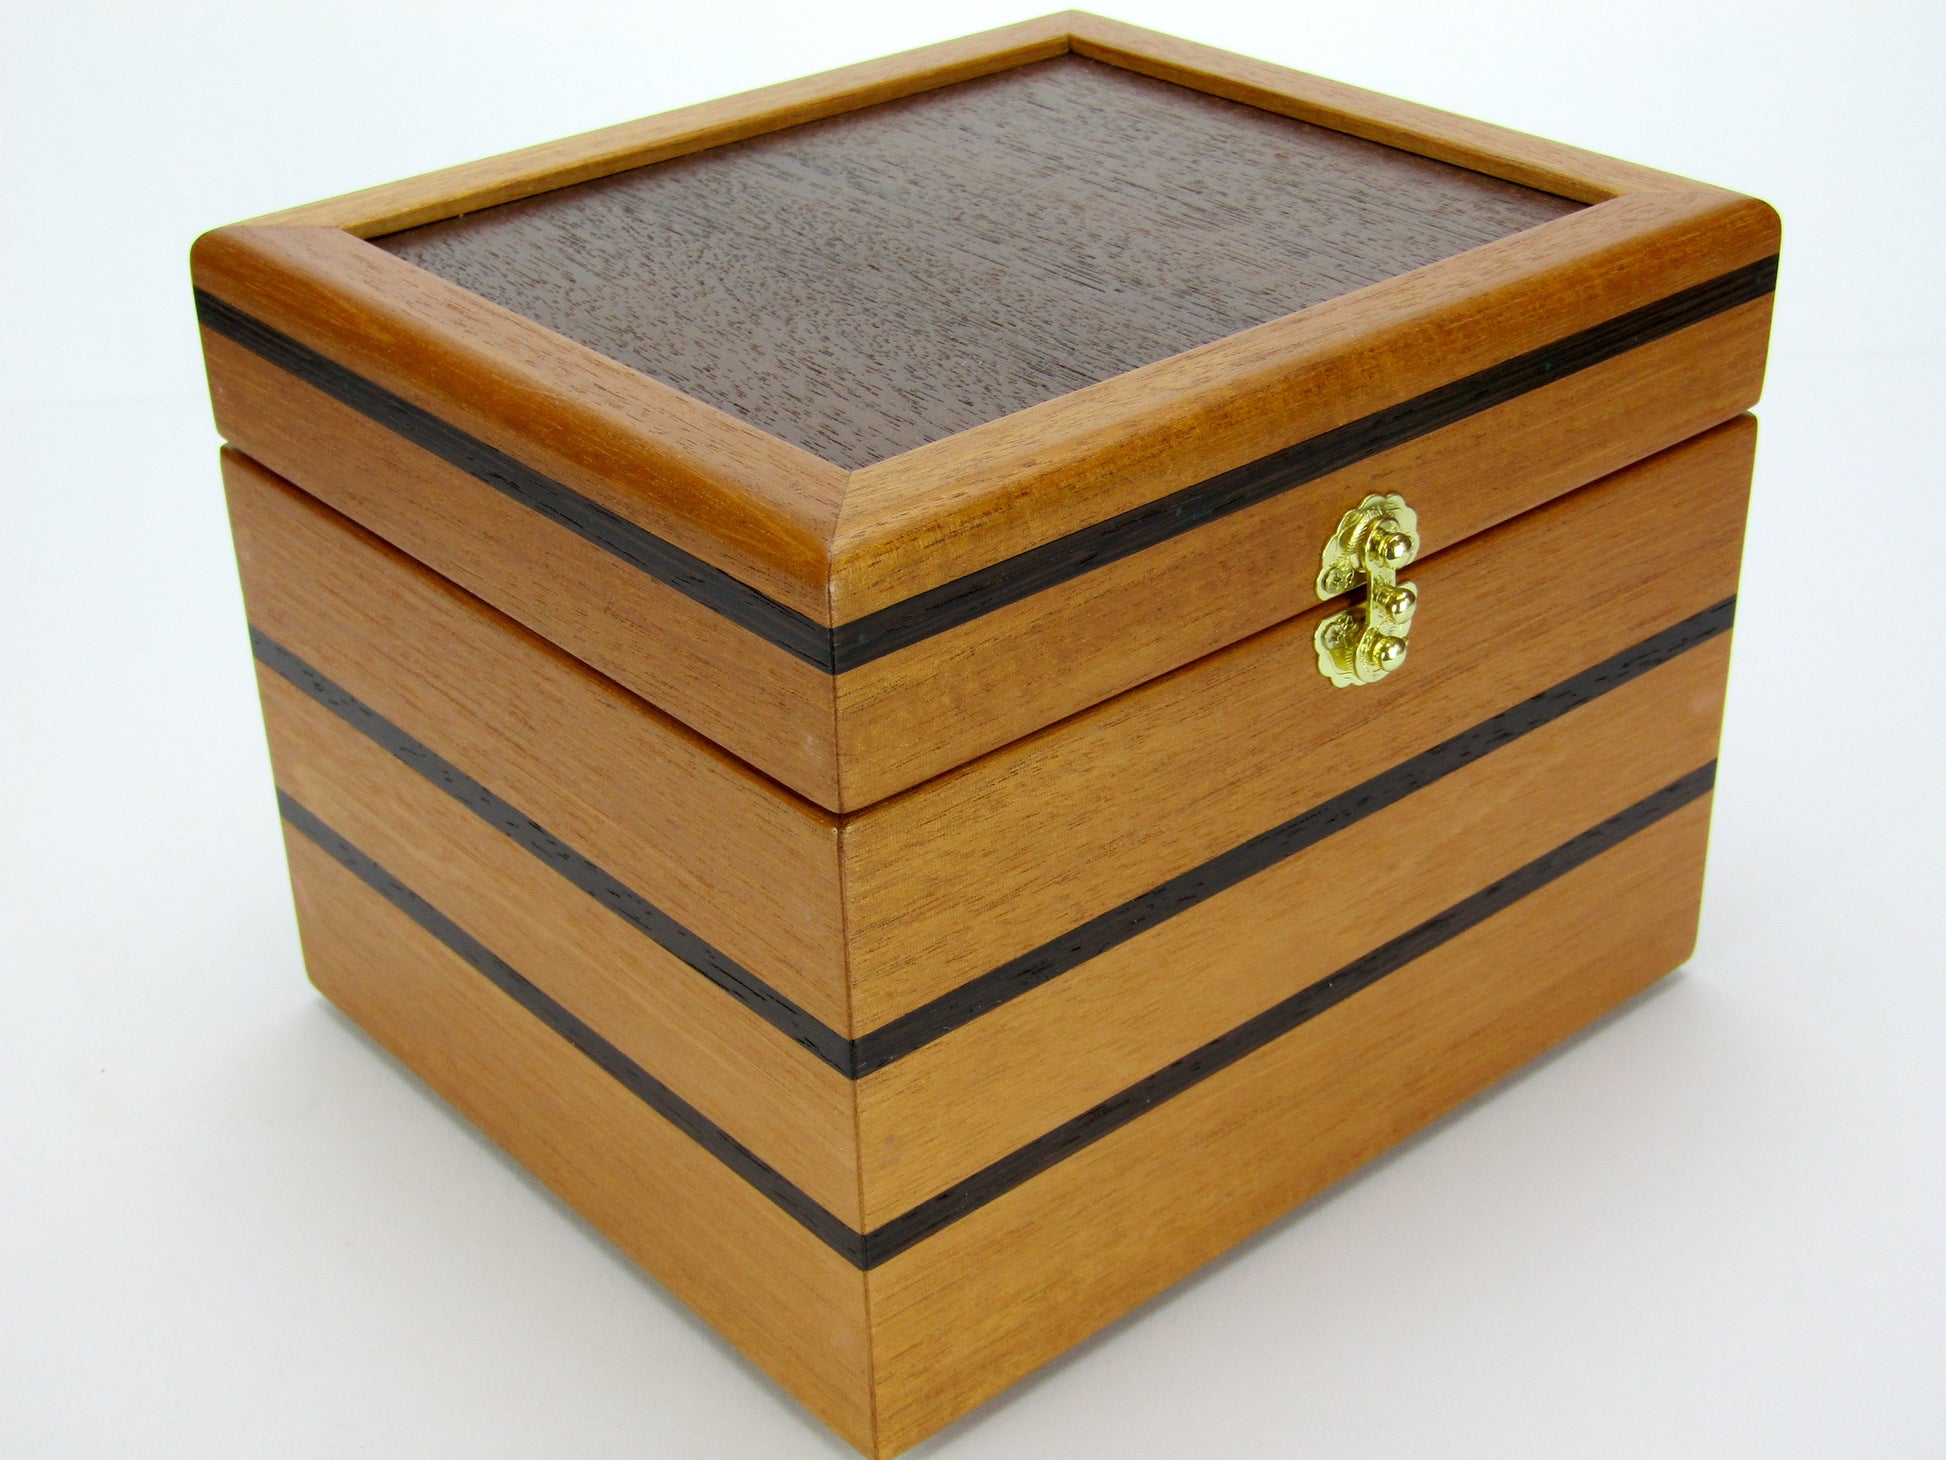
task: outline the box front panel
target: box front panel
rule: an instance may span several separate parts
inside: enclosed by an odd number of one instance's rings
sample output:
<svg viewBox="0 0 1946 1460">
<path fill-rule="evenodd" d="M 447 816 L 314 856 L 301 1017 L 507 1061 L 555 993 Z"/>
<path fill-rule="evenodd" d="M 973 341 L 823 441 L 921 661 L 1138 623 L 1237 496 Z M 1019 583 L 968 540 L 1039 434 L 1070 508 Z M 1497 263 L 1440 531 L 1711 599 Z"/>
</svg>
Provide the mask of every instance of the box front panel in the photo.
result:
<svg viewBox="0 0 1946 1460">
<path fill-rule="evenodd" d="M 1085 1126 L 1091 1114 L 1140 1082 L 1360 959 L 1714 760 L 1719 736 L 1730 640 L 1719 633 L 1526 734 L 1511 715 L 1471 742 L 1472 754 L 1446 775 L 1423 770 L 1423 785 L 1346 823 L 1211 896 L 1179 895 L 1174 912 L 1158 910 L 1135 934 L 860 1080 L 858 1115 L 867 1225 L 899 1224 L 911 1213 L 997 1179 L 1017 1152 Z"/>
<path fill-rule="evenodd" d="M 1735 596 L 1756 426 L 1745 416 L 1412 566 L 1421 595 L 1408 665 L 1381 685 L 1338 690 L 1319 674 L 1312 630 L 1336 606 L 1327 604 L 849 819 L 844 826 L 846 921 L 856 1024 L 869 1041 L 880 1028 L 944 1031 L 982 982 L 1000 992 L 1030 984 L 1049 963 L 1070 964 L 1076 931 L 1140 913 L 1145 898 L 1369 780 L 1728 601 Z M 1288 572 L 1315 576 L 1317 546 Z"/>
<path fill-rule="evenodd" d="M 1709 806 L 1692 783 L 1636 813 L 1656 817 L 1592 858 L 1228 1064 L 1213 1051 L 1200 1079 L 868 1274 L 881 1455 L 896 1455 L 1656 981 L 1685 958 L 1694 942 Z"/>
</svg>

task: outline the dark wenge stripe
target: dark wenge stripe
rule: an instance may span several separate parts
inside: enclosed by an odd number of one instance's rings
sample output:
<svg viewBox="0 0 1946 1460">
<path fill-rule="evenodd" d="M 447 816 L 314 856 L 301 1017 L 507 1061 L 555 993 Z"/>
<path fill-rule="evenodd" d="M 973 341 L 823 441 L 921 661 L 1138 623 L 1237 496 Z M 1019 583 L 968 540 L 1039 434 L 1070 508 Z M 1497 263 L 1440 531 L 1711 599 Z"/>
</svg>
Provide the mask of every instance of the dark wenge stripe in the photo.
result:
<svg viewBox="0 0 1946 1460">
<path fill-rule="evenodd" d="M 829 673 L 832 669 L 830 629 L 367 379 L 199 288 L 194 299 L 200 323 L 500 492 L 793 655 Z"/>
<path fill-rule="evenodd" d="M 651 1107 L 853 1265 L 866 1270 L 891 1259 L 961 1218 L 1430 952 L 1707 793 L 1713 785 L 1716 763 L 1712 762 L 1370 952 L 869 1233 L 856 1232 L 634 1062 L 284 792 L 278 792 L 281 813 L 294 827 Z"/>
<path fill-rule="evenodd" d="M 295 800 L 279 788 L 278 799 L 283 818 L 382 897 L 543 1022 L 636 1096 L 828 1245 L 855 1264 L 864 1265 L 861 1236 L 629 1058 Z"/>
<path fill-rule="evenodd" d="M 1476 926 L 1707 793 L 1713 786 L 1716 765 L 1712 762 L 1433 917 L 992 1164 L 957 1185 L 871 1231 L 864 1239 L 865 1267 L 884 1262 L 1236 1062 Z"/>
<path fill-rule="evenodd" d="M 460 803 L 834 1069 L 850 1076 L 854 1064 L 850 1042 L 526 815 L 252 625 L 249 635 L 256 658 L 291 684 Z"/>
<path fill-rule="evenodd" d="M 1773 291 L 1778 261 L 1772 256 L 1494 366 L 837 627 L 831 630 L 206 292 L 195 291 L 201 323 L 793 655 L 831 673 L 845 672 L 1307 482 L 1466 418 Z"/>
<path fill-rule="evenodd" d="M 1215 477 L 849 622 L 833 630 L 833 664 L 842 673 L 1205 524 L 1518 397 L 1774 291 L 1778 260 L 1773 256 L 1468 376 Z"/>
<path fill-rule="evenodd" d="M 853 1041 L 856 1075 L 866 1075 L 1375 813 L 1731 628 L 1736 600 L 1731 597 L 1158 886 Z"/>
</svg>

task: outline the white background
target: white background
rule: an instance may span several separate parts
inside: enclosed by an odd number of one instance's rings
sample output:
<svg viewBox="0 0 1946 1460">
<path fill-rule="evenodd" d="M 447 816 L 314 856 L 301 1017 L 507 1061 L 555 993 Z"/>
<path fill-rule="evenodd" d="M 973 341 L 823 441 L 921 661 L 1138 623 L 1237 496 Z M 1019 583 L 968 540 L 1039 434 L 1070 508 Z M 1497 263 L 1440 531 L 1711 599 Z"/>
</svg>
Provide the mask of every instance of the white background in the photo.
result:
<svg viewBox="0 0 1946 1460">
<path fill-rule="evenodd" d="M 1012 20 L 1031 12 L 973 4 L 343 3 L 16 4 L 0 27 L 0 1069 L 0 1453 L 41 1456 L 833 1456 L 849 1452 L 309 993 L 300 968 L 189 306 L 186 245 L 215 223 Z M 1241 3 L 1128 3 L 1120 17 L 1764 195 L 1782 209 L 1787 237 L 1700 949 L 1686 970 L 1628 1010 L 927 1445 L 925 1456 L 1738 1457 L 1946 1455 L 1946 864 L 1941 777 L 1942 310 L 1942 9 L 1926 4 Z"/>
</svg>

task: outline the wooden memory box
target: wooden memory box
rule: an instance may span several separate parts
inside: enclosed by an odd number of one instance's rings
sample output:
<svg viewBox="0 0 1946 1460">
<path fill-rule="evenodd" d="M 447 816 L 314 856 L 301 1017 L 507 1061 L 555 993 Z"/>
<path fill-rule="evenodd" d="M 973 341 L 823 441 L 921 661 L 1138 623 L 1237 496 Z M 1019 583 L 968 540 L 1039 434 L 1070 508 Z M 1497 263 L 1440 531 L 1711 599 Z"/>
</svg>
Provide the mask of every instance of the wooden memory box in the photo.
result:
<svg viewBox="0 0 1946 1460">
<path fill-rule="evenodd" d="M 1677 966 L 1694 936 L 1778 232 L 1756 200 L 1081 14 L 1065 14 L 218 230 L 195 245 L 194 279 L 306 957 L 321 990 L 861 1451 L 889 1456 L 918 1441 Z"/>
</svg>

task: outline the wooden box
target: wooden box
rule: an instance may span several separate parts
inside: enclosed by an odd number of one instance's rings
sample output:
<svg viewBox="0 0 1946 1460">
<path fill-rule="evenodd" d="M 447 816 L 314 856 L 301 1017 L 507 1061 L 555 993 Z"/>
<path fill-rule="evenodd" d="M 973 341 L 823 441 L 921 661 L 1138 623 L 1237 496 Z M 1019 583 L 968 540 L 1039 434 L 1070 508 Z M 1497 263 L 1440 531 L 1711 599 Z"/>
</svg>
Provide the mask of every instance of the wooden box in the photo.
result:
<svg viewBox="0 0 1946 1460">
<path fill-rule="evenodd" d="M 218 230 L 195 245 L 194 278 L 306 956 L 321 990 L 863 1452 L 900 1452 L 1672 969 L 1692 947 L 1776 253 L 1776 216 L 1755 200 L 1088 16 L 1070 13 Z"/>
</svg>

